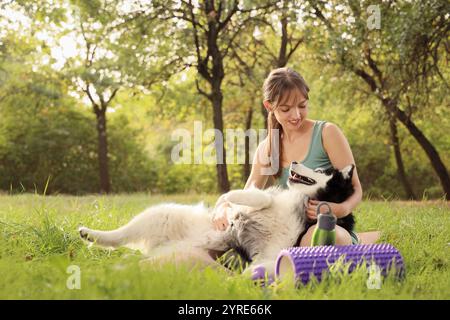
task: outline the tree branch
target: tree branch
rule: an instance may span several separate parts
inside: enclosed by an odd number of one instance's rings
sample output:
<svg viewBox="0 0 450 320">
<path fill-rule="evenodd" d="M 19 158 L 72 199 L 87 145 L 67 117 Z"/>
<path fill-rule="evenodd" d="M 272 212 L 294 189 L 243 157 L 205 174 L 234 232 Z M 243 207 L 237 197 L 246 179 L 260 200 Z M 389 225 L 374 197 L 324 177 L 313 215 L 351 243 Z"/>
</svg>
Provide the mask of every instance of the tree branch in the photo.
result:
<svg viewBox="0 0 450 320">
<path fill-rule="evenodd" d="M 95 112 L 97 115 L 100 111 L 100 109 L 97 103 L 94 99 L 90 91 L 90 85 L 88 82 L 86 85 L 86 89 L 83 88 L 82 90 L 86 93 L 93 106 Z"/>
<path fill-rule="evenodd" d="M 294 46 L 293 48 L 292 46 L 287 56 L 287 59 L 285 60 L 289 61 L 292 55 L 298 48 L 300 44 L 304 42 L 304 38 L 302 38 L 304 37 L 300 38 Z"/>
<path fill-rule="evenodd" d="M 234 14 L 238 11 L 238 1 L 234 0 L 233 2 L 233 6 L 232 8 L 226 17 L 222 22 L 219 22 L 218 31 L 218 33 L 226 26 L 231 19 Z M 219 9 L 220 10 L 221 10 L 221 6 L 222 2 L 220 2 Z M 220 19 L 220 11 L 219 13 L 218 15 Z"/>
<path fill-rule="evenodd" d="M 209 57 L 208 53 L 207 56 L 203 59 L 201 55 L 201 49 L 200 40 L 199 40 L 197 27 L 198 23 L 196 21 L 194 11 L 193 13 L 194 7 L 192 3 L 192 0 L 189 0 L 188 6 L 189 8 L 189 14 L 190 12 L 192 22 L 191 23 L 193 27 L 194 42 L 195 44 L 198 64 L 197 68 L 199 73 L 206 79 L 209 81 L 212 79 L 208 71 L 207 64 Z"/>
<path fill-rule="evenodd" d="M 377 64 L 373 59 L 371 55 L 371 50 L 369 47 L 366 51 L 365 49 L 365 55 L 369 66 L 374 73 L 377 77 L 379 81 L 381 88 L 385 87 L 384 86 L 384 82 L 381 71 L 380 70 L 377 66 Z"/>
<path fill-rule="evenodd" d="M 379 91 L 376 82 L 371 75 L 370 75 L 362 69 L 353 69 L 353 72 L 364 80 L 370 87 L 373 92 L 376 93 Z"/>
<path fill-rule="evenodd" d="M 212 95 L 207 93 L 200 88 L 199 84 L 198 79 L 195 79 L 195 81 L 196 87 L 199 93 L 207 98 L 207 99 L 212 100 Z"/>
<path fill-rule="evenodd" d="M 335 32 L 334 31 L 334 29 L 332 25 L 325 17 L 322 12 L 318 7 L 318 6 L 314 4 L 310 1 L 311 5 L 315 11 L 314 14 L 325 24 L 329 31 Z"/>
<path fill-rule="evenodd" d="M 106 105 L 110 105 L 108 104 L 112 101 L 119 89 L 120 88 L 115 88 L 117 89 L 114 89 L 109 99 L 106 101 Z"/>
</svg>

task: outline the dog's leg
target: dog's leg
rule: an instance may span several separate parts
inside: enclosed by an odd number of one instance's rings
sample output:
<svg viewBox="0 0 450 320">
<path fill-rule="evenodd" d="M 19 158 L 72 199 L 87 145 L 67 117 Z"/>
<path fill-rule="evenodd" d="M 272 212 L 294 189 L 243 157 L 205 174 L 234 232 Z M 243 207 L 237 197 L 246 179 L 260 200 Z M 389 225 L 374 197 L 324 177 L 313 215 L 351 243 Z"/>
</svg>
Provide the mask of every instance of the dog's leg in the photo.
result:
<svg viewBox="0 0 450 320">
<path fill-rule="evenodd" d="M 150 208 L 150 210 L 146 210 L 132 219 L 125 225 L 117 229 L 109 231 L 103 231 L 90 229 L 86 227 L 78 228 L 81 238 L 90 242 L 94 242 L 99 246 L 116 248 L 141 241 L 146 241 L 147 249 L 151 249 L 153 243 L 153 239 L 157 240 L 161 235 L 164 225 L 164 223 L 168 221 L 168 215 L 164 213 L 164 210 L 158 210 L 158 208 Z"/>
<path fill-rule="evenodd" d="M 84 227 L 80 227 L 79 230 L 80 236 L 84 239 L 90 242 L 94 242 L 100 246 L 117 248 L 117 247 L 121 246 L 126 243 L 126 235 L 127 233 L 124 227 L 114 230 L 110 231 L 106 231 L 92 230 L 88 228 Z"/>
<path fill-rule="evenodd" d="M 261 210 L 269 207 L 272 203 L 272 196 L 266 192 L 255 188 L 256 189 L 238 190 L 230 191 L 225 195 L 225 199 L 230 202 L 237 205 L 247 206 L 255 209 L 256 210 Z"/>
<path fill-rule="evenodd" d="M 189 240 L 192 242 L 199 242 L 204 238 L 204 234 L 212 228 L 211 219 L 208 210 L 202 206 L 193 206 L 169 204 L 165 204 L 149 208 L 135 217 L 125 225 L 118 229 L 110 231 L 104 231 L 94 230 L 84 227 L 79 228 L 80 236 L 87 241 L 94 242 L 101 246 L 117 248 L 115 247 L 125 246 L 132 249 L 137 249 L 146 254 L 155 247 L 173 241 L 180 241 Z"/>
</svg>

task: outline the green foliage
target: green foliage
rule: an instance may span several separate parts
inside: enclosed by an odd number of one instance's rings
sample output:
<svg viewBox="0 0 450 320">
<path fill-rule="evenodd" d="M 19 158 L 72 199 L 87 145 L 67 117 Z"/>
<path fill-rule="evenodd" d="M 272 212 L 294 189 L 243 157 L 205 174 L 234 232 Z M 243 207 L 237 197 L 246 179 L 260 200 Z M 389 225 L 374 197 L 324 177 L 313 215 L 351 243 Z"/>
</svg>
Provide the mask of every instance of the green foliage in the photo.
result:
<svg viewBox="0 0 450 320">
<path fill-rule="evenodd" d="M 187 23 L 159 20 L 157 15 L 135 15 L 120 9 L 124 1 L 60 1 L 16 1 L 4 6 L 28 15 L 32 24 L 19 29 L 12 27 L 15 17 L 0 17 L 7 22 L 0 32 L 0 190 L 43 193 L 48 182 L 47 193 L 90 193 L 98 191 L 97 135 L 92 107 L 83 90 L 88 82 L 96 104 L 109 97 L 114 89 L 120 89 L 108 106 L 107 125 L 111 179 L 113 192 L 151 191 L 167 193 L 188 192 L 215 192 L 217 188 L 216 165 L 196 164 L 179 166 L 171 161 L 170 154 L 175 142 L 170 141 L 171 133 L 178 128 L 192 129 L 194 120 L 202 121 L 203 131 L 212 128 L 212 109 L 207 99 L 197 93 L 196 82 L 198 78 L 193 51 L 188 49 L 192 44 L 192 30 Z M 301 72 L 311 89 L 309 118 L 331 121 L 341 128 L 350 142 L 365 195 L 371 198 L 404 198 L 404 192 L 398 178 L 386 113 L 378 99 L 361 79 L 348 70 L 355 66 L 374 73 L 363 59 L 371 48 L 371 56 L 383 72 L 385 94 L 399 94 L 399 107 L 406 112 L 438 151 L 447 169 L 450 164 L 450 120 L 448 104 L 448 72 L 445 47 L 444 1 L 421 2 L 399 1 L 395 2 L 339 1 L 327 4 L 317 1 L 289 2 L 287 12 L 278 7 L 266 22 L 263 15 L 236 35 L 237 48 L 224 60 L 225 76 L 222 84 L 224 129 L 244 129 L 248 110 L 253 109 L 252 129 L 263 129 L 265 121 L 261 112 L 262 84 L 277 57 L 281 35 L 276 26 L 281 15 L 287 14 L 292 38 L 304 40 L 291 58 L 289 66 Z M 400 123 L 398 132 L 406 173 L 416 195 L 426 198 L 442 198 L 439 181 L 422 149 Z M 76 47 L 82 53 L 69 59 L 61 70 L 53 67 L 52 48 L 64 37 L 78 36 Z M 379 4 L 381 9 L 381 30 L 367 29 L 367 7 L 371 4 Z M 228 174 L 232 188 L 240 188 L 245 184 L 242 165 L 228 165 Z M 313 13 L 312 4 L 319 5 L 336 31 L 330 32 Z M 426 70 L 426 77 L 408 83 L 417 70 Z M 39 30 L 48 32 L 49 40 L 35 36 Z M 197 6 L 194 10 L 203 24 L 207 22 Z M 221 18 L 232 8 L 225 0 Z M 227 27 L 231 29 L 242 17 L 235 16 Z M 154 4 L 166 15 L 170 14 L 159 2 Z M 221 43 L 221 50 L 229 45 L 227 35 Z M 208 85 L 200 81 L 200 86 L 208 92 Z M 79 23 L 68 23 L 72 21 L 83 21 L 83 33 Z M 260 34 L 254 35 L 256 26 Z"/>
<path fill-rule="evenodd" d="M 34 192 L 42 193 L 49 179 L 47 193 L 92 193 L 98 191 L 98 181 L 97 144 L 95 125 L 95 119 L 84 114 L 66 107 L 51 109 L 43 109 L 35 113 L 28 119 L 24 116 L 16 113 L 6 121 L 2 121 L 0 130 L 3 134 L 3 142 L 0 146 L 0 185 L 3 190 Z M 138 191 L 147 190 L 154 182 L 154 176 L 151 171 L 151 163 L 133 137 L 132 133 L 122 121 L 117 124 L 112 123 L 109 129 L 110 135 L 110 156 L 111 178 L 114 184 L 113 191 Z"/>
<path fill-rule="evenodd" d="M 47 193 L 92 193 L 98 191 L 97 135 L 95 127 L 95 117 L 79 107 L 74 107 L 75 101 L 65 96 L 61 89 L 55 90 L 47 78 L 37 78 L 35 82 L 25 83 L 22 87 L 26 94 L 11 94 L 0 106 L 2 117 L 0 123 L 0 188 L 4 190 L 43 193 L 48 182 Z M 114 191 L 140 191 L 145 190 L 155 183 L 151 168 L 151 163 L 144 153 L 126 119 L 118 117 L 116 121 L 111 121 L 109 128 L 110 135 L 110 154 L 111 178 L 115 184 Z"/>
<path fill-rule="evenodd" d="M 112 187 L 114 192 L 136 192 L 149 191 L 155 188 L 156 183 L 157 185 L 158 174 L 155 160 L 150 158 L 144 151 L 143 144 L 139 139 L 139 135 L 136 129 L 132 129 L 128 121 L 125 117 L 114 117 L 110 123 L 109 132 L 109 161 Z"/>
</svg>

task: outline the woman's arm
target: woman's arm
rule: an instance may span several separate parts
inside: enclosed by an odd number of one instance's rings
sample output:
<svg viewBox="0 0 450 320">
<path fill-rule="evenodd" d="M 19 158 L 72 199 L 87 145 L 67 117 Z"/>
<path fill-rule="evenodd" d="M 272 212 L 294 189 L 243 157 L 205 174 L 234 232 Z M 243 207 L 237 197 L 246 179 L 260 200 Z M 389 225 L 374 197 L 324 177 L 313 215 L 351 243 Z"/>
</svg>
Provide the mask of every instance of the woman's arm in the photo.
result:
<svg viewBox="0 0 450 320">
<path fill-rule="evenodd" d="M 267 159 L 266 139 L 259 144 L 257 148 L 253 159 L 253 163 L 250 175 L 245 185 L 244 189 L 248 189 L 252 187 L 255 187 L 259 189 L 264 189 L 267 183 L 272 176 L 264 174 L 264 160 Z M 225 200 L 225 194 L 220 197 L 216 203 L 214 210 L 213 224 L 216 230 L 225 230 L 228 225 L 228 215 L 227 211 L 230 207 L 229 202 Z"/>
<path fill-rule="evenodd" d="M 355 164 L 354 158 L 349 144 L 345 136 L 337 126 L 331 123 L 326 123 L 324 127 L 322 136 L 324 149 L 327 153 L 334 168 L 341 170 L 346 166 L 350 164 Z M 358 175 L 356 165 L 352 177 L 352 182 L 355 192 L 345 201 L 341 203 L 329 203 L 334 214 L 339 218 L 344 217 L 353 211 L 362 199 L 362 187 Z M 318 202 L 319 201 L 311 200 L 308 210 L 308 217 L 315 216 Z"/>
<path fill-rule="evenodd" d="M 244 189 L 247 189 L 251 187 L 255 187 L 259 189 L 264 189 L 267 183 L 272 177 L 271 175 L 265 174 L 265 171 L 268 171 L 265 165 L 265 160 L 268 160 L 267 152 L 267 148 L 266 144 L 267 138 L 261 142 L 258 146 L 254 155 L 252 167 L 250 175 L 245 185 Z"/>
</svg>

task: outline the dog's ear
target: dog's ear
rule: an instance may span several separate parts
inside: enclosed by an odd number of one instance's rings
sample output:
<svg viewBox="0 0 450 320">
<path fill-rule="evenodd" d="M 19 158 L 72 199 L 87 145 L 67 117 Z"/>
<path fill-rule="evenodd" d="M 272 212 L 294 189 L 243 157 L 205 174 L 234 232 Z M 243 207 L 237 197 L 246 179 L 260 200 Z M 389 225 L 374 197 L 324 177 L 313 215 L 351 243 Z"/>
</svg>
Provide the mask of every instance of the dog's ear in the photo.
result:
<svg viewBox="0 0 450 320">
<path fill-rule="evenodd" d="M 344 179 L 352 179 L 353 173 L 355 166 L 354 164 L 351 164 L 342 169 L 341 172 L 343 176 Z"/>
</svg>

